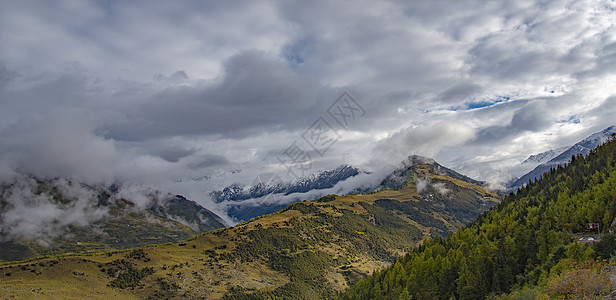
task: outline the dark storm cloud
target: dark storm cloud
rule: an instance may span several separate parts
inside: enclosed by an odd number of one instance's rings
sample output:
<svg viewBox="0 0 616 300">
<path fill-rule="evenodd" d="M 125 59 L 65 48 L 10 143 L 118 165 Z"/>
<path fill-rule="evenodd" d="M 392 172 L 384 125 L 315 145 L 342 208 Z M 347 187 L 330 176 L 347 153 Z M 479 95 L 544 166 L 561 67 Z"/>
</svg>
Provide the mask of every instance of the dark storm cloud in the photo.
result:
<svg viewBox="0 0 616 300">
<path fill-rule="evenodd" d="M 296 74 L 287 68 L 283 62 L 273 59 L 260 51 L 250 50 L 231 57 L 224 63 L 223 73 L 217 80 L 189 87 L 182 86 L 172 87 L 152 95 L 148 105 L 138 104 L 127 108 L 125 121 L 105 127 L 106 137 L 121 140 L 139 140 L 180 135 L 216 135 L 224 138 L 229 137 L 238 138 L 271 130 L 293 130 L 305 125 L 320 107 L 316 107 L 325 88 L 314 79 Z"/>
</svg>

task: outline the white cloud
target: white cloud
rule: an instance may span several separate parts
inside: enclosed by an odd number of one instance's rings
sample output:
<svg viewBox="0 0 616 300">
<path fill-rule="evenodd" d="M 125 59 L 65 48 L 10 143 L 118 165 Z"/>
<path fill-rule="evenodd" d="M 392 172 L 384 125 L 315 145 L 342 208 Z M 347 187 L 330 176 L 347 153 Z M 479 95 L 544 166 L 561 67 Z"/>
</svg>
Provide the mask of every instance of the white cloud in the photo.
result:
<svg viewBox="0 0 616 300">
<path fill-rule="evenodd" d="M 378 144 L 376 148 L 378 153 L 386 157 L 389 162 L 396 162 L 401 161 L 410 154 L 414 154 L 429 157 L 435 157 L 441 149 L 461 144 L 471 139 L 475 136 L 474 130 L 469 126 L 463 123 L 447 123 L 443 122 L 427 126 L 422 126 L 414 125 L 406 128 L 394 134 L 390 137 Z"/>
<path fill-rule="evenodd" d="M 367 113 L 348 130 L 336 127 L 342 137 L 323 157 L 315 155 L 312 170 L 333 168 L 343 162 L 394 164 L 411 154 L 430 155 L 446 166 L 483 180 L 511 176 L 510 167 L 532 154 L 569 144 L 613 123 L 616 40 L 613 1 L 541 1 L 489 2 L 476 0 L 454 1 L 364 1 L 353 2 L 301 1 L 190 2 L 179 3 L 68 1 L 51 4 L 41 1 L 1 2 L 0 6 L 0 175 L 5 179 L 20 172 L 46 177 L 62 177 L 106 184 L 119 181 L 151 185 L 188 196 L 221 213 L 207 200 L 207 191 L 238 182 L 248 184 L 262 172 L 286 172 L 276 158 L 319 117 L 328 117 L 327 109 L 342 91 L 349 91 Z M 200 182 L 184 180 L 208 177 Z"/>
<path fill-rule="evenodd" d="M 2 188 L 1 193 L 5 206 L 0 214 L 0 231 L 2 239 L 29 240 L 38 242 L 42 245 L 48 245 L 54 238 L 64 236 L 67 232 L 68 226 L 83 227 L 93 227 L 90 225 L 108 215 L 106 209 L 94 205 L 97 201 L 96 194 L 93 190 L 83 188 L 76 184 L 60 179 L 52 181 L 49 186 L 57 190 L 57 194 L 72 201 L 66 203 L 58 199 L 54 199 L 53 191 L 41 191 L 38 183 L 31 178 L 17 177 L 8 188 Z"/>
</svg>

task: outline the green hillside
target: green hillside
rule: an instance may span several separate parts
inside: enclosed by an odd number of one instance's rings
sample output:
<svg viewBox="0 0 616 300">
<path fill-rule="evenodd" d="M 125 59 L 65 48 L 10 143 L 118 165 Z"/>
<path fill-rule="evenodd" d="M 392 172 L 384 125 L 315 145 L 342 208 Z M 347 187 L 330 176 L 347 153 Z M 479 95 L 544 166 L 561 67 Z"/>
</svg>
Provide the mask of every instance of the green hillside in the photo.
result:
<svg viewBox="0 0 616 300">
<path fill-rule="evenodd" d="M 612 140 L 594 150 L 586 157 L 575 156 L 570 164 L 547 173 L 539 180 L 506 197 L 498 206 L 483 214 L 474 222 L 451 236 L 427 240 L 393 265 L 359 282 L 338 298 L 343 299 L 593 299 L 612 299 L 616 274 L 616 237 L 609 232 L 614 231 L 616 207 L 616 141 Z M 593 235 L 596 229 L 587 230 L 587 223 L 598 223 L 603 236 Z"/>
<path fill-rule="evenodd" d="M 283 298 L 288 299 L 315 299 L 330 298 L 375 271 L 389 265 L 424 239 L 439 236 L 455 230 L 478 216 L 480 212 L 498 203 L 498 196 L 473 183 L 451 176 L 435 162 L 411 160 L 404 170 L 406 181 L 395 189 L 361 195 L 327 196 L 312 202 L 298 202 L 277 213 L 260 217 L 234 227 L 221 229 L 203 234 L 184 243 L 145 247 L 137 250 L 85 256 L 65 256 L 27 262 L 6 264 L 0 268 L 0 294 L 5 298 L 36 299 L 77 298 L 139 298 L 162 299 L 174 298 L 243 299 Z"/>
</svg>

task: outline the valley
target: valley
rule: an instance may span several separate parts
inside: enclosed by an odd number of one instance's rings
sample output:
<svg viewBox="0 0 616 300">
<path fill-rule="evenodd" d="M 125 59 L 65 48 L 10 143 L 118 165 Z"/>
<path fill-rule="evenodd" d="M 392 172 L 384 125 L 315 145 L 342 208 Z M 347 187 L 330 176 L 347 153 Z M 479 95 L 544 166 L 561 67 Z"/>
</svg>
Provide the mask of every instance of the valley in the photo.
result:
<svg viewBox="0 0 616 300">
<path fill-rule="evenodd" d="M 318 299 L 332 297 L 374 271 L 389 265 L 426 238 L 446 235 L 476 218 L 479 213 L 499 203 L 499 196 L 478 185 L 450 176 L 435 162 L 412 158 L 398 174 L 408 179 L 397 188 L 366 194 L 355 194 L 344 196 L 326 196 L 314 201 L 297 202 L 278 212 L 227 228 L 215 230 L 177 244 L 167 244 L 99 254 L 62 256 L 19 263 L 5 263 L 0 270 L 0 291 L 9 297 L 24 298 L 90 297 L 94 296 L 123 298 L 185 298 L 242 299 L 272 297 Z M 418 182 L 423 182 L 418 190 Z"/>
</svg>

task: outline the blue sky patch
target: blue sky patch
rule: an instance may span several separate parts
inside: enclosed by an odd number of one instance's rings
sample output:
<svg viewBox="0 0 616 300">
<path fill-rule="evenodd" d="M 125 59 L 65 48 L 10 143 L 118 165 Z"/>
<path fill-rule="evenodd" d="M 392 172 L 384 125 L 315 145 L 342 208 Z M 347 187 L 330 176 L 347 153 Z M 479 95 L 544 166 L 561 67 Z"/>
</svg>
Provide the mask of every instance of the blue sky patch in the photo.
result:
<svg viewBox="0 0 616 300">
<path fill-rule="evenodd" d="M 565 119 L 563 119 L 556 122 L 558 123 L 568 123 L 577 124 L 581 122 L 579 118 L 575 115 L 571 115 L 569 118 Z"/>
<path fill-rule="evenodd" d="M 499 103 L 509 101 L 511 97 L 507 96 L 499 96 L 495 99 L 485 100 L 475 102 L 471 102 L 467 104 L 467 110 L 475 109 L 480 108 L 492 106 Z"/>
</svg>

